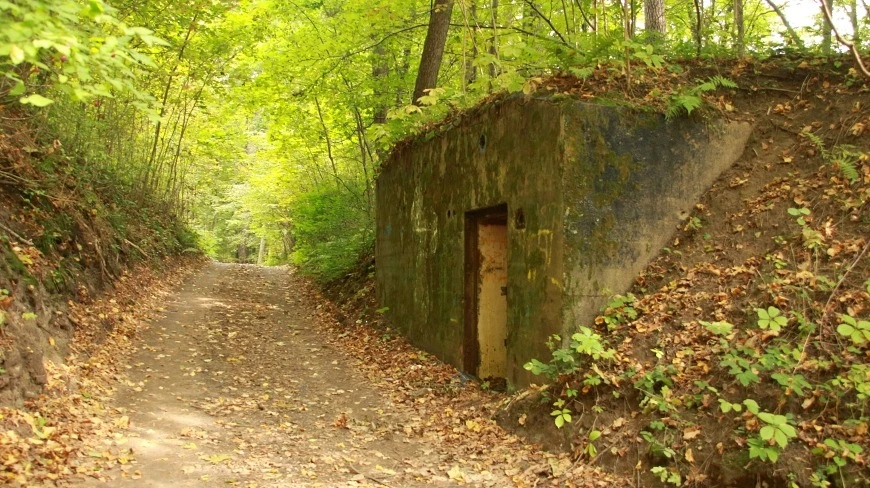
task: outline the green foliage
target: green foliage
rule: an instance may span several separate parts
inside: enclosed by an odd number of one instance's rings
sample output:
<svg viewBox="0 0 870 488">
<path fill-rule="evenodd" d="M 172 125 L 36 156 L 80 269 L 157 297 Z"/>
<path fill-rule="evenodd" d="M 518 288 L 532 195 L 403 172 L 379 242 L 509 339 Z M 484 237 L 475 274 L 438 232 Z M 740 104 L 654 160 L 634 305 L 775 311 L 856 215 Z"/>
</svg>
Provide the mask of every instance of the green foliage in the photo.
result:
<svg viewBox="0 0 870 488">
<path fill-rule="evenodd" d="M 606 325 L 608 331 L 612 331 L 621 326 L 629 323 L 638 317 L 638 312 L 633 306 L 637 298 L 633 294 L 629 293 L 625 295 L 616 295 L 611 298 L 606 305 L 601 315 L 596 319 L 596 323 Z"/>
<path fill-rule="evenodd" d="M 558 400 L 553 404 L 557 408 L 551 412 L 551 416 L 553 416 L 555 425 L 557 428 L 561 428 L 567 423 L 572 422 L 572 418 L 570 409 L 564 408 L 564 401 Z"/>
<path fill-rule="evenodd" d="M 600 335 L 585 327 L 581 327 L 578 332 L 572 335 L 567 347 L 561 347 L 557 345 L 562 339 L 558 336 L 552 336 L 550 344 L 552 352 L 552 357 L 549 363 L 544 363 L 537 359 L 533 359 L 525 364 L 523 368 L 537 375 L 543 375 L 554 380 L 562 375 L 575 373 L 583 369 L 586 379 L 586 384 L 593 386 L 602 382 L 602 378 L 597 371 L 596 361 L 614 359 L 616 351 L 606 346 Z"/>
<path fill-rule="evenodd" d="M 703 104 L 702 94 L 713 91 L 719 88 L 727 88 L 736 89 L 737 85 L 732 81 L 719 75 L 716 75 L 697 85 L 672 96 L 665 114 L 666 118 L 670 120 L 684 113 L 689 115 Z"/>
<path fill-rule="evenodd" d="M 757 324 L 759 328 L 771 331 L 777 333 L 787 324 L 788 320 L 781 312 L 778 308 L 771 306 L 766 309 L 758 308 L 755 310 L 757 314 L 758 318 Z"/>
<path fill-rule="evenodd" d="M 870 342 L 870 321 L 857 319 L 848 315 L 841 314 L 840 318 L 842 322 L 837 326 L 837 332 L 841 335 L 849 339 L 855 346 L 863 346 Z"/>
<path fill-rule="evenodd" d="M 731 335 L 734 326 L 726 321 L 709 322 L 703 321 L 698 322 L 713 334 L 725 337 Z"/>
<path fill-rule="evenodd" d="M 325 189 L 321 192 L 304 195 L 293 208 L 295 226 L 296 246 L 293 255 L 293 261 L 311 274 L 323 280 L 329 280 L 339 277 L 356 263 L 362 254 L 373 247 L 373 234 L 369 226 L 370 219 L 360 213 L 345 193 L 335 189 Z"/>
<path fill-rule="evenodd" d="M 825 161 L 831 164 L 842 173 L 844 177 L 853 183 L 857 182 L 860 178 L 858 171 L 857 166 L 862 157 L 866 157 L 866 154 L 857 147 L 845 144 L 838 144 L 829 150 L 825 145 L 823 140 L 818 136 L 809 130 L 805 130 L 800 133 L 811 141 Z"/>
<path fill-rule="evenodd" d="M 591 430 L 587 436 L 587 443 L 585 448 L 583 452 L 585 456 L 589 459 L 595 458 L 598 452 L 597 448 L 594 443 L 602 436 L 602 432 L 597 430 Z"/>
<path fill-rule="evenodd" d="M 144 105 L 153 99 L 136 83 L 137 69 L 155 67 L 154 62 L 137 48 L 137 44 L 148 47 L 166 44 L 149 30 L 141 27 L 130 27 L 116 18 L 116 10 L 101 0 L 90 0 L 86 5 L 74 0 L 48 1 L 31 0 L 17 1 L 0 1 L 0 74 L 5 79 L 0 82 L 0 97 L 18 97 L 20 103 L 43 108 L 51 103 L 53 94 L 44 90 L 47 85 L 58 93 L 78 101 L 88 100 L 98 97 L 112 97 L 114 93 L 131 94 Z"/>
<path fill-rule="evenodd" d="M 725 354 L 720 364 L 724 367 L 728 368 L 730 374 L 734 375 L 737 380 L 745 387 L 755 383 L 760 383 L 761 379 L 758 374 L 751 361 L 744 357 L 738 351 L 733 351 Z"/>
<path fill-rule="evenodd" d="M 671 484 L 675 486 L 682 486 L 682 477 L 678 471 L 661 466 L 656 466 L 651 468 L 651 472 L 659 478 L 662 483 Z"/>
</svg>

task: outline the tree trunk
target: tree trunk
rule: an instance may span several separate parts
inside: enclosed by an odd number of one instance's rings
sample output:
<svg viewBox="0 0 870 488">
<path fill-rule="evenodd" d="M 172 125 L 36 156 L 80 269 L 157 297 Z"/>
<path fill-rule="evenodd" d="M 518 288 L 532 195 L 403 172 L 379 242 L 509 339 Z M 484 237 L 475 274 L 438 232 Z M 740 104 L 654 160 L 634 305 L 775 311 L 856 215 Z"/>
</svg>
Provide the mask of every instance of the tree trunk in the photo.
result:
<svg viewBox="0 0 870 488">
<path fill-rule="evenodd" d="M 477 20 L 477 9 L 475 1 L 473 0 L 469 4 L 468 13 L 465 17 L 466 33 L 463 37 L 463 52 L 465 57 L 463 81 L 465 90 L 477 80 L 477 69 L 475 65 L 475 61 L 479 53 L 477 43 L 479 28 Z M 466 47 L 466 42 L 470 43 L 470 49 Z"/>
<path fill-rule="evenodd" d="M 702 0 L 693 0 L 695 18 L 693 25 L 693 30 L 696 46 L 696 56 L 700 57 L 703 45 L 703 9 Z"/>
<path fill-rule="evenodd" d="M 241 242 L 239 244 L 237 250 L 237 258 L 239 263 L 247 263 L 248 259 L 247 236 L 248 238 L 247 229 L 243 233 Z"/>
<path fill-rule="evenodd" d="M 826 56 L 830 55 L 832 42 L 832 32 L 833 26 L 823 12 L 822 21 L 822 54 Z M 833 12 L 833 0 L 823 0 L 826 6 L 828 12 Z"/>
<path fill-rule="evenodd" d="M 849 3 L 849 13 L 850 23 L 852 24 L 853 32 L 853 37 L 852 41 L 855 46 L 861 46 L 860 25 L 858 19 L 858 0 L 851 0 Z M 868 16 L 870 16 L 870 11 L 868 11 Z"/>
<path fill-rule="evenodd" d="M 387 80 L 390 70 L 388 59 L 388 54 L 386 48 L 383 44 L 378 44 L 374 49 L 373 53 L 372 68 L 372 76 L 374 83 L 374 95 L 376 100 L 374 109 L 373 118 L 374 123 L 379 124 L 383 124 L 387 121 L 388 104 L 385 96 L 386 94 L 384 87 L 387 86 Z"/>
<path fill-rule="evenodd" d="M 743 0 L 734 0 L 733 10 L 734 18 L 734 22 L 736 30 L 735 46 L 738 57 L 743 57 L 745 53 L 745 30 L 743 10 Z"/>
<path fill-rule="evenodd" d="M 492 0 L 491 5 L 491 14 L 492 32 L 493 34 L 490 43 L 489 53 L 493 56 L 494 59 L 499 60 L 498 37 L 498 23 L 497 25 L 499 1 L 497 0 Z M 494 62 L 489 64 L 489 74 L 491 80 L 498 76 L 500 70 L 498 65 Z M 492 91 L 492 81 L 490 81 L 490 91 Z"/>
<path fill-rule="evenodd" d="M 437 80 L 443 56 L 454 2 L 450 0 L 435 0 L 434 8 L 431 12 L 426 39 L 424 45 L 414 91 L 412 103 L 419 104 L 419 98 L 425 95 L 426 91 L 437 86 Z"/>
<path fill-rule="evenodd" d="M 154 131 L 152 148 L 145 168 L 145 172 L 143 180 L 143 191 L 149 183 L 149 173 L 152 169 L 157 153 L 158 145 L 160 138 L 162 120 L 165 114 L 169 95 L 175 75 L 184 56 L 184 53 L 195 31 L 196 22 L 200 13 L 197 9 L 192 19 L 189 27 L 186 33 L 175 62 L 164 87 L 160 109 L 160 118 L 155 125 Z"/>
<path fill-rule="evenodd" d="M 779 17 L 783 24 L 792 41 L 799 49 L 803 50 L 804 46 L 801 39 L 788 21 L 788 20 L 781 8 L 775 4 L 773 0 L 765 0 L 768 5 L 772 8 Z"/>
<path fill-rule="evenodd" d="M 265 256 L 266 245 L 266 241 L 265 237 L 261 237 L 260 240 L 258 255 L 257 261 L 257 265 L 262 266 L 264 262 Z"/>
<path fill-rule="evenodd" d="M 664 5 L 664 0 L 644 0 L 644 10 L 645 30 L 652 38 L 661 39 L 666 32 L 666 25 Z"/>
</svg>

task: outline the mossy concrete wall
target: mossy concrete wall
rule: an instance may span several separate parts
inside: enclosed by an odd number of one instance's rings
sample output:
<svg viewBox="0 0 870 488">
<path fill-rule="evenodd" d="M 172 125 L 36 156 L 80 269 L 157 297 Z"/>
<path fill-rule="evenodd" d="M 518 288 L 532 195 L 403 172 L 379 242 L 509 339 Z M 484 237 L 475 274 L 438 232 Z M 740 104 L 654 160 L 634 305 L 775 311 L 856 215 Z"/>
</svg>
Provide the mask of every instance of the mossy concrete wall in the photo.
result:
<svg viewBox="0 0 870 488">
<path fill-rule="evenodd" d="M 690 215 L 694 205 L 722 172 L 733 164 L 742 153 L 751 130 L 751 124 L 685 118 L 667 121 L 660 115 L 639 115 L 607 107 L 576 103 L 562 106 L 563 131 L 561 139 L 564 149 L 562 188 L 564 206 L 565 284 L 565 326 L 567 330 L 590 324 L 610 296 L 628 289 L 650 260 L 667 246 L 675 231 Z"/>
<path fill-rule="evenodd" d="M 664 121 L 662 117 L 572 101 L 528 100 L 516 97 L 481 110 L 433 138 L 398 149 L 385 164 L 377 182 L 377 233 L 376 256 L 378 298 L 391 319 L 414 343 L 462 369 L 465 310 L 465 212 L 502 204 L 508 206 L 507 382 L 518 386 L 532 380 L 521 366 L 531 358 L 549 358 L 545 343 L 550 334 L 563 334 L 591 321 L 606 295 L 624 291 L 647 261 L 659 251 L 680 220 L 680 211 L 688 211 L 721 171 L 737 158 L 748 135 L 748 126 L 738 124 Z"/>
</svg>

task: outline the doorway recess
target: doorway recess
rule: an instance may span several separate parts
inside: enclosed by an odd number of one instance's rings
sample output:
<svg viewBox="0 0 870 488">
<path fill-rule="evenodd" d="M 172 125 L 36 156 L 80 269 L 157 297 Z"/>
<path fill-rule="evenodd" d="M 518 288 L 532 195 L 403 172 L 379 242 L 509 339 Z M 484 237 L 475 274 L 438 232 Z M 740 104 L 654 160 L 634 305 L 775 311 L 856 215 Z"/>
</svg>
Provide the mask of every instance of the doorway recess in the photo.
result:
<svg viewBox="0 0 870 488">
<path fill-rule="evenodd" d="M 508 213 L 507 204 L 467 212 L 465 222 L 465 322 L 464 345 L 464 369 L 482 379 L 506 378 L 508 369 L 507 358 L 507 315 Z"/>
</svg>

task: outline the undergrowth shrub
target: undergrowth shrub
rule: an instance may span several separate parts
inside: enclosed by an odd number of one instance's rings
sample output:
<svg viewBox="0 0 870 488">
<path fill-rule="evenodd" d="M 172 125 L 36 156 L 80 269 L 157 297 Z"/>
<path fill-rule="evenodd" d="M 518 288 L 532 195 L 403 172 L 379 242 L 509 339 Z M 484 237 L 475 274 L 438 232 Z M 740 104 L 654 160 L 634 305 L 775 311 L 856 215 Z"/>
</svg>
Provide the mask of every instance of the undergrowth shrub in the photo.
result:
<svg viewBox="0 0 870 488">
<path fill-rule="evenodd" d="M 315 277 L 321 281 L 328 281 L 340 276 L 352 268 L 364 252 L 372 248 L 374 236 L 371 227 L 372 219 L 348 193 L 334 188 L 321 188 L 313 192 L 303 194 L 292 208 L 294 219 L 295 250 L 292 255 L 293 262 L 301 267 L 302 271 Z"/>
</svg>

